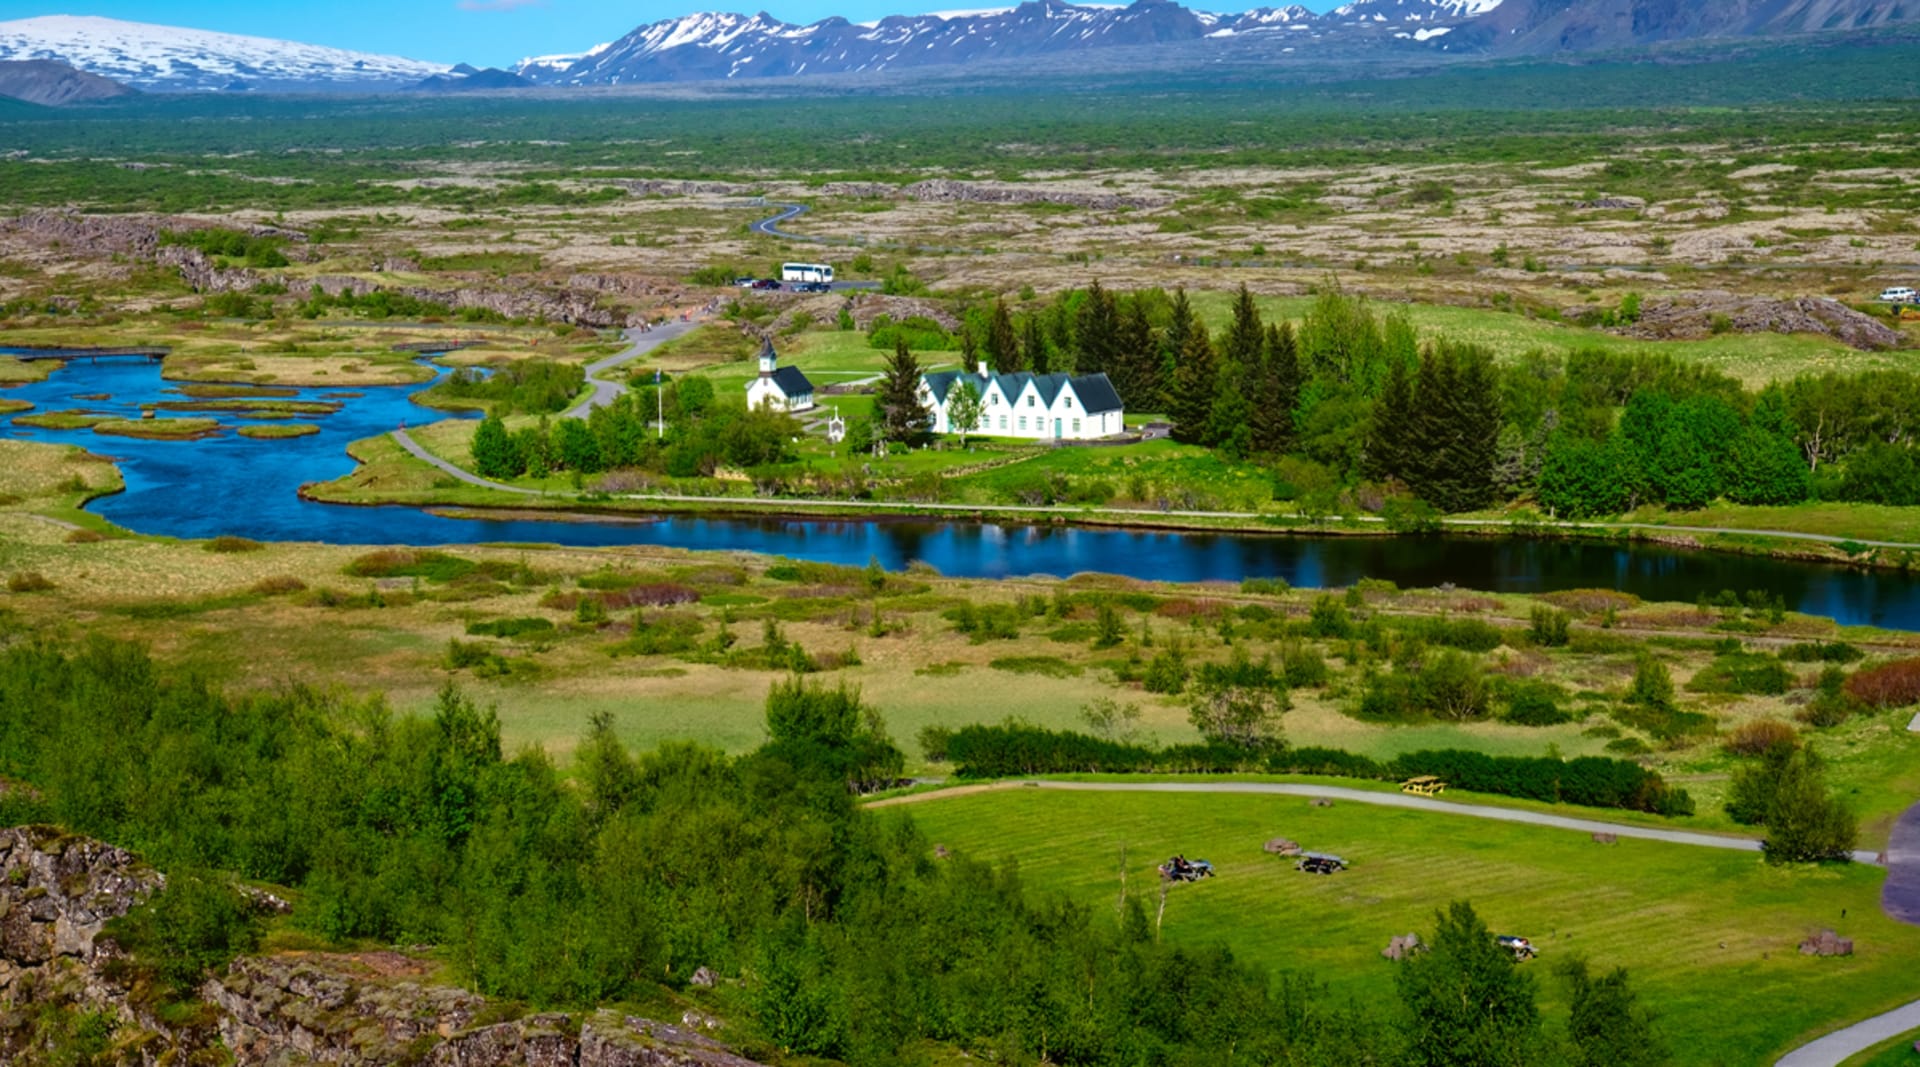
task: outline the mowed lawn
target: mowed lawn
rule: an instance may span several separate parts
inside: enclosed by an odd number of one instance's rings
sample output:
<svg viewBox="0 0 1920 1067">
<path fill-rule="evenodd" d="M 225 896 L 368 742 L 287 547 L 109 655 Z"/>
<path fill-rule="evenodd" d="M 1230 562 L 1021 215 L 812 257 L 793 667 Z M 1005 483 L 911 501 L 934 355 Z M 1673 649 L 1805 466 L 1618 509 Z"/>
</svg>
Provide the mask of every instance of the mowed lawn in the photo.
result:
<svg viewBox="0 0 1920 1067">
<path fill-rule="evenodd" d="M 1303 798 L 1054 792 L 1013 788 L 905 806 L 931 840 L 984 859 L 1016 861 L 1030 889 L 1058 890 L 1111 914 L 1124 883 L 1152 914 L 1159 890 L 1153 867 L 1176 852 L 1216 863 L 1218 878 L 1171 890 L 1163 937 L 1181 944 L 1227 943 L 1240 956 L 1275 969 L 1300 970 L 1327 984 L 1332 1003 L 1354 999 L 1378 1014 L 1394 1009 L 1393 966 L 1379 955 L 1392 935 L 1433 930 L 1435 911 L 1455 899 L 1469 899 L 1494 931 L 1531 937 L 1543 958 L 1527 968 L 1538 977 L 1548 1016 L 1565 1018 L 1560 989 L 1549 973 L 1552 960 L 1581 953 L 1600 966 L 1626 966 L 1643 997 L 1656 1011 L 1679 1064 L 1761 1064 L 1808 1038 L 1920 997 L 1920 929 L 1893 923 L 1878 910 L 1882 872 L 1861 866 L 1817 869 L 1769 867 L 1755 854 L 1623 839 L 1616 845 L 1597 844 L 1587 834 L 1340 802 L 1316 809 Z M 1277 835 L 1347 858 L 1353 869 L 1334 876 L 1304 875 L 1260 846 Z M 1808 932 L 1829 927 L 1856 941 L 1853 958 L 1822 959 L 1799 955 L 1796 945 Z"/>
</svg>

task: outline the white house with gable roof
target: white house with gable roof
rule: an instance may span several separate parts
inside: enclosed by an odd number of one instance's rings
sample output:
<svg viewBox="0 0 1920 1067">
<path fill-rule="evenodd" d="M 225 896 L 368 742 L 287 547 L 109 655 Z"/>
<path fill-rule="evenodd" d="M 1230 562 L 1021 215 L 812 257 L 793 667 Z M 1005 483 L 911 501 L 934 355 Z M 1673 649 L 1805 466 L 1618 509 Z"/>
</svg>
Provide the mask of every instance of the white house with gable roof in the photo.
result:
<svg viewBox="0 0 1920 1067">
<path fill-rule="evenodd" d="M 1001 374 L 991 372 L 983 361 L 974 373 L 950 371 L 922 375 L 920 397 L 933 414 L 933 432 L 956 433 L 963 428 L 952 426 L 948 414 L 949 402 L 962 382 L 970 383 L 983 400 L 980 422 L 966 432 L 984 435 L 1047 440 L 1091 440 L 1124 433 L 1124 406 L 1106 373 L 1084 375 L 1015 373 Z"/>
</svg>

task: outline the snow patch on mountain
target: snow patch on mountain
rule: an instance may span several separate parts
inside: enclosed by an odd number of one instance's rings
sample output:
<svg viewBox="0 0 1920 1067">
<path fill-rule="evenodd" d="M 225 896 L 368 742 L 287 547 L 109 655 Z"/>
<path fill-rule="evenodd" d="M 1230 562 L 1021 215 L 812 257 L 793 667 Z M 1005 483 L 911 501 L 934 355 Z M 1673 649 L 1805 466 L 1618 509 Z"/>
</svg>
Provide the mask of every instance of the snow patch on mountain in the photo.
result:
<svg viewBox="0 0 1920 1067">
<path fill-rule="evenodd" d="M 52 15 L 0 22 L 0 60 L 44 59 L 65 62 L 78 69 L 148 90 L 215 89 L 251 83 L 349 85 L 409 83 L 450 70 L 449 65 L 280 40 L 87 16 Z"/>
</svg>

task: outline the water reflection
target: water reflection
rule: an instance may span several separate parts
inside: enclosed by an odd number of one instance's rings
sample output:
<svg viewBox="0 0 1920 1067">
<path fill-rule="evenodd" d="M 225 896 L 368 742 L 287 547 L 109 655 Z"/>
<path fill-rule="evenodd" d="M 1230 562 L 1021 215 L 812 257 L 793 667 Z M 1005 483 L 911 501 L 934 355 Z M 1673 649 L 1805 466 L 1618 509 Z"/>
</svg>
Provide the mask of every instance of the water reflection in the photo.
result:
<svg viewBox="0 0 1920 1067">
<path fill-rule="evenodd" d="M 438 418 L 407 399 L 414 387 L 362 387 L 337 415 L 308 419 L 321 427 L 320 435 L 272 441 L 245 438 L 230 432 L 196 442 L 160 442 L 21 427 L 0 418 L 0 431 L 10 436 L 79 444 L 120 461 L 128 491 L 96 502 L 92 509 L 118 524 L 143 532 L 194 538 L 234 534 L 266 540 L 305 540 L 347 544 L 523 542 L 587 545 L 654 544 L 700 549 L 741 550 L 860 565 L 875 557 L 891 569 L 922 561 L 951 576 L 982 577 L 1098 571 L 1173 582 L 1278 577 L 1301 587 L 1345 586 L 1367 576 L 1418 588 L 1450 583 L 1465 589 L 1528 592 L 1587 587 L 1615 588 L 1651 599 L 1689 601 L 1727 589 L 1776 593 L 1793 609 L 1853 622 L 1920 629 L 1920 578 L 1788 561 L 1606 543 L 1468 538 L 1355 537 L 1164 532 L 1043 525 L 877 520 L 718 519 L 670 516 L 655 522 L 578 524 L 536 519 L 473 521 L 442 518 L 409 507 L 355 508 L 308 503 L 296 495 L 300 484 L 337 478 L 354 468 L 346 444 L 412 422 Z M 64 368 L 47 381 L 4 392 L 35 403 L 41 412 L 84 407 L 121 414 L 157 400 L 176 399 L 151 363 L 103 363 Z M 302 390 L 299 399 L 317 399 L 333 388 Z M 109 400 L 79 399 L 102 392 Z"/>
</svg>

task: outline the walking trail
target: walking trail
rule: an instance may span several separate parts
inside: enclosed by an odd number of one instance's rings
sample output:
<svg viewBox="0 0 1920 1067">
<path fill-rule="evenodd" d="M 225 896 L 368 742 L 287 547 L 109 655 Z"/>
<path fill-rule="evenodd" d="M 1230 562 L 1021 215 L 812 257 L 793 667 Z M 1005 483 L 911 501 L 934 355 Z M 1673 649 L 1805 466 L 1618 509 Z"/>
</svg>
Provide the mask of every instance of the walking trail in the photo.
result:
<svg viewBox="0 0 1920 1067">
<path fill-rule="evenodd" d="M 1755 839 L 1623 824 L 1523 810 L 1470 805 L 1397 793 L 1383 793 L 1349 788 L 1288 783 L 1219 782 L 1186 783 L 1150 782 L 1123 783 L 1047 781 L 1041 780 L 972 785 L 887 799 L 869 806 L 882 807 L 928 802 L 1009 788 L 1187 794 L 1226 793 L 1324 797 L 1374 805 L 1417 810 L 1696 846 L 1758 852 L 1761 844 Z M 1874 1046 L 1920 1028 L 1920 1000 L 1832 1032 L 1790 1052 L 1777 1061 L 1776 1067 L 1833 1067 Z M 1907 810 L 1894 829 L 1884 860 L 1889 872 L 1881 903 L 1889 917 L 1920 926 L 1920 803 Z M 1882 862 L 1880 854 L 1856 849 L 1854 861 L 1877 865 Z"/>
</svg>

